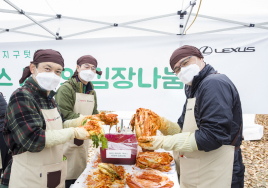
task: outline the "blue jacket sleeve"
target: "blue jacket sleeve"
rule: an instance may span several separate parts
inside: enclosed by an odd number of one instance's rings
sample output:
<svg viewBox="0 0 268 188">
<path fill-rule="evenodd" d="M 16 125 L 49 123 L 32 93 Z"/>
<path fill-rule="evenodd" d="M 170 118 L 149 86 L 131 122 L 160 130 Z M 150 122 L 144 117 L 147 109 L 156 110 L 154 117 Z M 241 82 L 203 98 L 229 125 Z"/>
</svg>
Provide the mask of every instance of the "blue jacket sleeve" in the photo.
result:
<svg viewBox="0 0 268 188">
<path fill-rule="evenodd" d="M 196 96 L 197 100 L 196 103 L 197 107 L 197 111 L 199 118 L 199 130 L 196 130 L 195 135 L 196 140 L 197 144 L 199 150 L 209 151 L 214 150 L 222 146 L 224 142 L 227 142 L 231 140 L 231 129 L 233 116 L 232 112 L 232 108 L 233 100 L 232 91 L 229 84 L 219 79 L 208 79 L 201 84 L 198 92 Z"/>
</svg>

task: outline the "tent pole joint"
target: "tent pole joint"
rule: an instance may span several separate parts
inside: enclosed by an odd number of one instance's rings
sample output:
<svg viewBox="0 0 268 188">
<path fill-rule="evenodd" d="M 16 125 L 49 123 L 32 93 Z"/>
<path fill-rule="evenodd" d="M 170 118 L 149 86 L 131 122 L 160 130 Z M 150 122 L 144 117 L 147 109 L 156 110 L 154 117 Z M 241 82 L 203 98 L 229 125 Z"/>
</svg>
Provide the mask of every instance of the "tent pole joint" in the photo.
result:
<svg viewBox="0 0 268 188">
<path fill-rule="evenodd" d="M 9 29 L 5 29 L 6 32 L 9 32 Z"/>
<path fill-rule="evenodd" d="M 177 12 L 178 15 L 183 16 L 187 14 L 187 11 L 182 12 L 182 10 L 181 10 Z"/>
<path fill-rule="evenodd" d="M 196 1 L 192 3 L 190 0 L 190 5 L 195 6 L 196 5 Z"/>
<path fill-rule="evenodd" d="M 183 34 L 184 24 L 184 17 L 187 13 L 187 11 L 186 11 L 180 10 L 182 11 L 178 11 L 177 14 L 180 15 L 180 26 L 179 24 L 180 30 L 180 34 Z"/>
<path fill-rule="evenodd" d="M 59 20 L 62 16 L 61 14 L 56 14 L 56 16 Z"/>
<path fill-rule="evenodd" d="M 21 14 L 25 15 L 25 11 L 22 10 L 22 9 L 18 12 Z"/>
<path fill-rule="evenodd" d="M 55 38 L 57 40 L 62 40 L 64 39 L 60 36 Z"/>
<path fill-rule="evenodd" d="M 249 26 L 250 27 L 255 27 L 255 24 L 250 23 Z"/>
<path fill-rule="evenodd" d="M 118 27 L 118 24 L 116 23 L 115 22 L 113 26 L 115 27 Z"/>
</svg>

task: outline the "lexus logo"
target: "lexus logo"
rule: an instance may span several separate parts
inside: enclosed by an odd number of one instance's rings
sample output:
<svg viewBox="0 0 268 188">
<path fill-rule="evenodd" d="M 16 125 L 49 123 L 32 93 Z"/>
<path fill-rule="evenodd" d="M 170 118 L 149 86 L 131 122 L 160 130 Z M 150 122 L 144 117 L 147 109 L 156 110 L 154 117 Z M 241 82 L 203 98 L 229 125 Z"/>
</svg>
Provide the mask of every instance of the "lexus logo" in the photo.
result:
<svg viewBox="0 0 268 188">
<path fill-rule="evenodd" d="M 213 50 L 211 47 L 207 46 L 204 46 L 199 49 L 201 53 L 205 56 L 210 55 L 215 49 L 215 51 L 216 55 L 218 53 L 239 53 L 244 52 L 242 53 L 249 52 L 254 52 L 256 51 L 255 47 L 233 47 L 220 49 L 216 49 L 216 48 Z"/>
<path fill-rule="evenodd" d="M 201 53 L 205 56 L 210 55 L 213 51 L 214 50 L 210 47 L 208 46 L 204 46 L 199 49 Z"/>
</svg>

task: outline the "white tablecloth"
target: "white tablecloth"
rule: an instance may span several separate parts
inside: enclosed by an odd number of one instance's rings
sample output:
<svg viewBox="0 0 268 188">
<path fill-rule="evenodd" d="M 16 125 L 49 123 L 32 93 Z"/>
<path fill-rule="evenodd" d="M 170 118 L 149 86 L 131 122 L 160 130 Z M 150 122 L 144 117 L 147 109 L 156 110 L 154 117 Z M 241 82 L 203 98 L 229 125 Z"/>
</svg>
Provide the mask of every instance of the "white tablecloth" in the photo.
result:
<svg viewBox="0 0 268 188">
<path fill-rule="evenodd" d="M 97 153 L 96 156 L 95 155 L 94 159 L 91 164 L 87 165 L 87 167 L 84 171 L 79 177 L 76 181 L 75 184 L 72 185 L 71 188 L 86 188 L 86 179 L 88 175 L 91 170 L 96 169 L 92 167 L 92 165 L 95 160 L 97 156 Z M 168 173 L 162 172 L 166 174 L 167 174 L 170 179 L 170 180 L 174 182 L 174 188 L 180 188 L 178 180 L 177 172 L 176 170 L 175 163 L 173 163 L 171 167 L 172 168 L 171 171 L 167 172 Z M 126 173 L 133 174 L 133 170 L 134 171 L 132 167 L 136 166 L 134 165 L 120 165 L 123 166 L 125 168 L 126 172 Z M 158 152 L 166 152 L 165 150 L 159 149 Z M 129 186 L 127 185 L 124 187 L 129 188 Z M 171 152 L 170 152 L 171 154 L 173 153 Z M 137 169 L 136 167 L 135 170 Z"/>
</svg>

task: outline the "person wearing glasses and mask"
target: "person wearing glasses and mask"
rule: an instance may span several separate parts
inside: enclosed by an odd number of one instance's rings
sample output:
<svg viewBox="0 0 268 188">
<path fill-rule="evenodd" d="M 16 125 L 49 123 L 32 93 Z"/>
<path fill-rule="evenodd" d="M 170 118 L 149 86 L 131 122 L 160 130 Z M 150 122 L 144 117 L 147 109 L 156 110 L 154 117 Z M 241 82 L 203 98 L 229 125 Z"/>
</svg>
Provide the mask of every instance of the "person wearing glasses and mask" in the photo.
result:
<svg viewBox="0 0 268 188">
<path fill-rule="evenodd" d="M 27 187 L 31 188 L 40 187 L 53 187 L 64 188 L 67 172 L 67 161 L 63 153 L 63 144 L 75 138 L 85 140 L 90 138 L 88 132 L 82 128 L 67 127 L 62 121 L 60 110 L 53 98 L 55 94 L 54 89 L 59 85 L 62 71 L 64 70 L 64 59 L 58 51 L 48 49 L 44 50 L 36 50 L 33 60 L 29 66 L 25 67 L 22 77 L 19 82 L 22 83 L 27 79 L 24 85 L 13 92 L 8 103 L 6 111 L 5 124 L 3 130 L 4 140 L 13 156 L 4 172 L 1 184 L 1 188 L 18 188 Z M 71 123 L 66 121 L 68 125 Z M 78 121 L 76 119 L 72 121 Z"/>
<path fill-rule="evenodd" d="M 55 98 L 63 115 L 64 119 L 68 120 L 77 118 L 82 120 L 84 116 L 95 114 L 99 113 L 97 109 L 97 99 L 93 84 L 91 82 L 97 73 L 101 76 L 102 72 L 96 70 L 97 66 L 97 60 L 93 57 L 89 55 L 81 56 L 77 61 L 77 68 L 75 72 L 72 77 L 61 86 L 58 90 Z M 77 139 L 73 139 L 64 145 L 64 154 L 68 159 L 67 169 L 68 173 L 67 172 L 66 188 L 69 188 L 76 180 L 84 170 L 87 164 L 88 151 L 89 147 L 89 140 L 86 141 Z"/>
<path fill-rule="evenodd" d="M 239 94 L 235 86 L 232 82 L 226 75 L 217 73 L 213 67 L 203 61 L 204 58 L 202 54 L 196 47 L 185 45 L 174 51 L 170 59 L 170 64 L 171 68 L 178 77 L 185 85 L 186 101 L 181 115 L 177 123 L 172 122 L 166 119 L 162 120 L 160 130 L 164 136 L 156 136 L 139 138 L 140 146 L 146 149 L 155 150 L 162 148 L 169 151 L 173 150 L 177 169 L 180 173 L 180 187 L 183 188 L 205 188 L 210 187 L 225 188 L 229 187 L 236 188 L 240 188 L 244 187 L 244 174 L 245 168 L 242 159 L 241 151 L 240 147 L 242 139 L 242 112 Z"/>
</svg>

